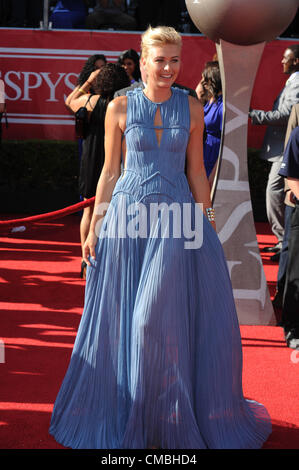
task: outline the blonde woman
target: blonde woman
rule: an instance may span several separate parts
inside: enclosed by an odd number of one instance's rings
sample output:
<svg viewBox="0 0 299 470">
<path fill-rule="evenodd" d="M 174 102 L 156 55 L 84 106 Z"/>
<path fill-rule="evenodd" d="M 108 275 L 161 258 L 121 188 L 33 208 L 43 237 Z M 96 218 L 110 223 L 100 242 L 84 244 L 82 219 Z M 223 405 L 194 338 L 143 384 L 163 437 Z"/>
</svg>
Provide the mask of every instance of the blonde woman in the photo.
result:
<svg viewBox="0 0 299 470">
<path fill-rule="evenodd" d="M 69 367 L 57 397 L 49 431 L 60 443 L 73 448 L 125 449 L 148 448 L 178 449 L 195 448 L 260 448 L 272 429 L 266 409 L 258 403 L 245 401 L 242 391 L 242 361 L 240 333 L 228 271 L 222 248 L 217 236 L 202 153 L 203 109 L 199 102 L 182 91 L 171 87 L 179 73 L 181 61 L 181 37 L 174 29 L 166 27 L 148 28 L 142 38 L 142 60 L 148 78 L 145 89 L 138 88 L 109 103 L 106 116 L 105 163 L 99 180 L 90 231 L 84 246 L 85 259 L 88 264 L 85 305 Z M 187 159 L 187 177 L 183 171 Z"/>
</svg>

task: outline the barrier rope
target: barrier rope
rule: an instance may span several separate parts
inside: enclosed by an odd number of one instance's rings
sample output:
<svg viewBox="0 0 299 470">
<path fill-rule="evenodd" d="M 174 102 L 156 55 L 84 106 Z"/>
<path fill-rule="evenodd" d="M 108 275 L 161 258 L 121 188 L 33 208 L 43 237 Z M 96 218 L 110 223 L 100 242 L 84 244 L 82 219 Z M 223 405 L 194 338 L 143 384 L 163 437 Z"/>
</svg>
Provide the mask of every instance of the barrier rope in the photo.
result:
<svg viewBox="0 0 299 470">
<path fill-rule="evenodd" d="M 48 213 L 22 218 L 10 220 L 4 220 L 0 221 L 0 229 L 16 227 L 22 225 L 34 224 L 34 223 L 42 221 L 46 221 L 55 219 L 60 218 L 78 211 L 93 204 L 96 197 L 91 198 L 86 200 L 67 207 L 59 210 Z"/>
</svg>

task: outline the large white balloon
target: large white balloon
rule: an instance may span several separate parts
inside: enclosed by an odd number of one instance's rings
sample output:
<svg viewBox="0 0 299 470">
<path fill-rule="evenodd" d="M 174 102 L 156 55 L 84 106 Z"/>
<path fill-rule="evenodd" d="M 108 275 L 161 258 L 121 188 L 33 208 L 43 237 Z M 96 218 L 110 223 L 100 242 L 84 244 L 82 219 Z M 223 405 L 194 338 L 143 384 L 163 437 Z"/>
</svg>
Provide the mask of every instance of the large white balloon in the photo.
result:
<svg viewBox="0 0 299 470">
<path fill-rule="evenodd" d="M 250 45 L 273 40 L 286 29 L 295 17 L 299 4 L 299 0 L 186 0 L 186 5 L 191 18 L 194 23 L 202 33 L 217 43 L 221 39 L 234 44 L 241 45 Z"/>
</svg>

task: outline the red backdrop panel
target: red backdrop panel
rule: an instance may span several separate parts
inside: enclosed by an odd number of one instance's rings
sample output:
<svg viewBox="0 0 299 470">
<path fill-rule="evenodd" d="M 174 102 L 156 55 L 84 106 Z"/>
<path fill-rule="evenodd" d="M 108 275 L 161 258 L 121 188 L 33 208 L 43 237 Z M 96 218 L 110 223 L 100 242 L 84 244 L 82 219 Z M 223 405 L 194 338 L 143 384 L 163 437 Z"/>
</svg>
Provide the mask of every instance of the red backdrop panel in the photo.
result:
<svg viewBox="0 0 299 470">
<path fill-rule="evenodd" d="M 74 31 L 56 30 L 46 31 L 26 29 L 4 29 L 0 30 L 0 78 L 4 79 L 9 124 L 9 128 L 4 130 L 3 137 L 7 139 L 45 139 L 74 140 L 74 119 L 64 105 L 64 100 L 73 88 L 80 70 L 89 56 L 96 53 L 104 53 L 109 62 L 115 62 L 122 51 L 131 47 L 140 52 L 140 33 L 132 33 L 89 31 Z M 283 86 L 287 77 L 282 72 L 281 60 L 283 52 L 288 45 L 299 41 L 275 40 L 266 45 L 257 75 L 252 97 L 251 107 L 261 109 L 271 109 L 274 99 Z M 201 76 L 201 72 L 206 61 L 211 60 L 216 51 L 215 44 L 204 36 L 184 35 L 183 40 L 182 68 L 177 82 L 195 88 Z M 264 126 L 251 126 L 249 122 L 248 137 L 248 146 L 260 148 L 265 130 Z"/>
</svg>

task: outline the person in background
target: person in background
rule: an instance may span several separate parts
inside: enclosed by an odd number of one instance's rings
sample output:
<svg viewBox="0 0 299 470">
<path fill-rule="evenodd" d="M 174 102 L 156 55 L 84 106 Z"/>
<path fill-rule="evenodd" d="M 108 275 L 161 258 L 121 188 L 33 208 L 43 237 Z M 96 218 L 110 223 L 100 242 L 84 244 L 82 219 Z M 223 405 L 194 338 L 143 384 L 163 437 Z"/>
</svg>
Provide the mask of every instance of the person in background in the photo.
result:
<svg viewBox="0 0 299 470">
<path fill-rule="evenodd" d="M 204 87 L 203 86 L 202 81 L 200 81 L 197 86 L 195 90 L 198 98 L 203 107 L 207 103 L 208 99 L 207 97 L 207 93 Z"/>
<path fill-rule="evenodd" d="M 90 56 L 84 65 L 79 75 L 76 86 L 73 91 L 68 96 L 65 102 L 66 107 L 71 111 L 69 104 L 72 99 L 74 94 L 76 94 L 78 90 L 86 81 L 89 77 L 92 72 L 96 70 L 101 69 L 107 62 L 105 55 L 101 54 L 96 54 L 91 56 Z M 82 150 L 82 146 L 83 142 L 82 138 L 78 138 L 79 156 L 79 161 L 81 161 Z M 94 90 L 90 86 L 89 93 L 94 94 Z"/>
<path fill-rule="evenodd" d="M 88 78 L 80 86 L 76 88 L 66 100 L 68 108 L 74 113 L 81 107 L 86 105 L 89 115 L 89 123 L 88 132 L 86 138 L 82 140 L 82 153 L 80 165 L 79 182 L 79 191 L 84 200 L 91 198 L 95 195 L 97 183 L 101 172 L 104 161 L 104 122 L 107 105 L 117 90 L 129 85 L 129 79 L 124 69 L 120 66 L 116 64 L 107 64 L 102 67 L 91 72 Z M 82 249 L 89 231 L 90 222 L 93 210 L 93 205 L 83 209 L 83 213 L 80 224 L 80 237 Z M 85 279 L 86 264 L 82 259 L 80 276 Z M 94 93 L 89 93 L 92 87 Z"/>
<path fill-rule="evenodd" d="M 206 138 L 204 141 L 204 162 L 207 175 L 210 185 L 212 185 L 217 165 L 216 165 L 219 154 L 221 139 L 223 115 L 223 109 L 222 86 L 219 65 L 217 61 L 209 61 L 206 64 L 202 73 L 202 79 L 199 85 L 202 85 L 205 95 L 200 98 L 206 100 L 204 107 L 204 119 L 206 134 Z"/>
<path fill-rule="evenodd" d="M 86 21 L 86 29 L 99 29 L 109 26 L 124 30 L 136 30 L 137 24 L 135 18 L 125 12 L 126 8 L 125 0 L 97 0 L 97 4 L 95 7 L 93 12 L 87 16 Z"/>
<path fill-rule="evenodd" d="M 254 125 L 267 125 L 266 131 L 263 144 L 260 155 L 261 159 L 269 161 L 271 164 L 266 191 L 266 207 L 268 220 L 273 233 L 277 239 L 276 246 L 266 247 L 261 250 L 265 252 L 275 253 L 270 259 L 275 262 L 279 259 L 282 243 L 284 231 L 284 213 L 285 209 L 284 200 L 285 196 L 284 191 L 284 179 L 279 173 L 280 168 L 283 156 L 285 136 L 289 117 L 293 105 L 299 102 L 299 44 L 295 44 L 287 47 L 284 52 L 282 60 L 283 73 L 289 76 L 283 89 L 274 102 L 273 107 L 271 111 L 257 110 L 249 110 L 249 117 Z"/>
<path fill-rule="evenodd" d="M 130 49 L 123 52 L 120 55 L 118 59 L 118 64 L 119 64 L 124 67 L 130 79 L 131 83 L 132 85 L 132 83 L 140 81 L 141 77 L 140 67 L 139 60 L 139 56 L 137 52 L 133 49 Z"/>
<path fill-rule="evenodd" d="M 91 56 L 90 56 L 88 60 L 86 62 L 79 75 L 77 83 L 80 88 L 85 82 L 93 71 L 100 69 L 107 63 L 107 60 L 104 54 L 96 54 Z M 93 93 L 93 89 L 91 87 L 89 91 L 88 92 Z"/>
<path fill-rule="evenodd" d="M 287 178 L 288 185 L 293 194 L 293 198 L 295 205 L 291 217 L 290 228 L 288 240 L 288 260 L 286 270 L 286 275 L 282 305 L 282 316 L 281 325 L 284 329 L 286 343 L 289 348 L 295 349 L 299 349 L 299 256 L 299 162 L 299 125 L 292 130 L 292 131 L 285 150 L 281 167 L 279 173 L 283 178 Z"/>
<path fill-rule="evenodd" d="M 292 216 L 295 206 L 294 196 L 289 186 L 287 178 L 284 178 L 285 203 L 284 224 L 284 234 L 279 262 L 279 267 L 277 276 L 276 291 L 272 302 L 278 324 L 280 324 L 283 295 L 285 284 L 286 274 L 288 259 L 288 242 Z M 292 109 L 288 123 L 285 140 L 285 147 L 286 149 L 292 130 L 299 125 L 299 103 L 292 107 Z"/>
</svg>

